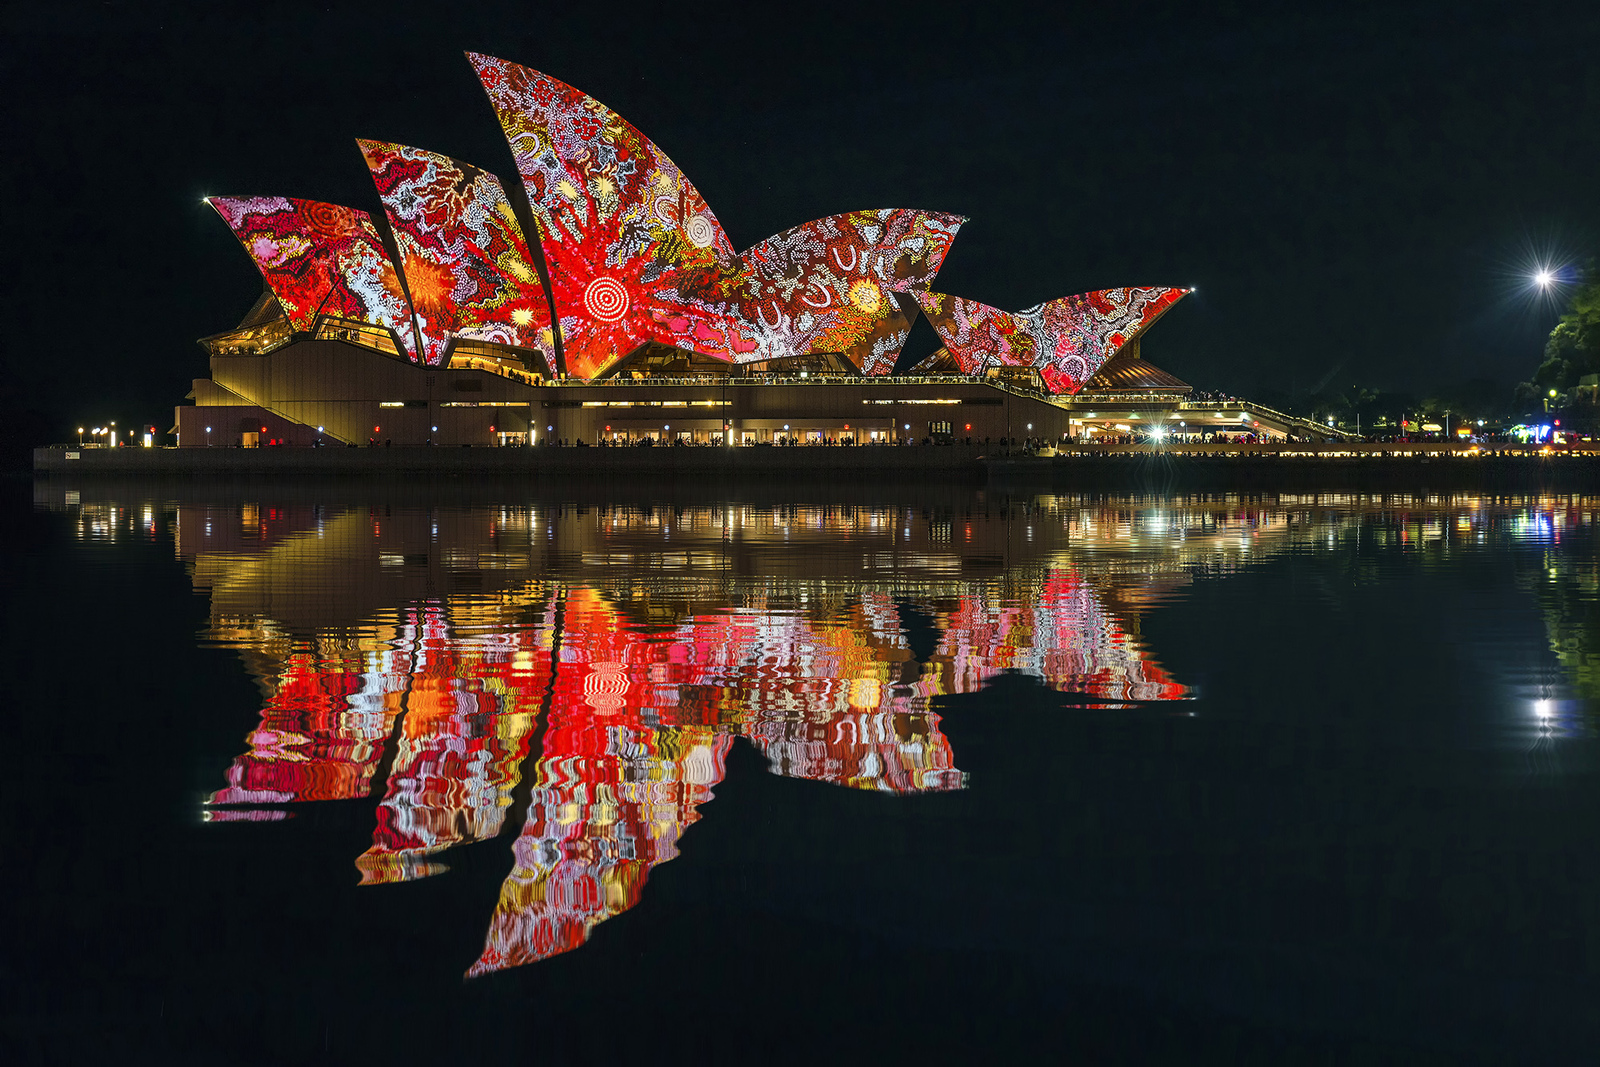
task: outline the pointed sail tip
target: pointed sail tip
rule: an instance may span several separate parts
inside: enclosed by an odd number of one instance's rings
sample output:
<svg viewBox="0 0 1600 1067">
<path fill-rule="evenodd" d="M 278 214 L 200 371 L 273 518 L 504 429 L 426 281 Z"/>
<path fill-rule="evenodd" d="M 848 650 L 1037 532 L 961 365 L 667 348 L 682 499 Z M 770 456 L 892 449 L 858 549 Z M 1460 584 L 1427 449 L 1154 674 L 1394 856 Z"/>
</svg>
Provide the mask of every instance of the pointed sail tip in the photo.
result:
<svg viewBox="0 0 1600 1067">
<path fill-rule="evenodd" d="M 355 138 L 356 142 L 369 168 L 375 167 L 375 158 L 380 158 L 385 155 L 396 155 L 410 152 L 415 154 L 418 150 L 402 144 L 375 139 Z"/>
</svg>

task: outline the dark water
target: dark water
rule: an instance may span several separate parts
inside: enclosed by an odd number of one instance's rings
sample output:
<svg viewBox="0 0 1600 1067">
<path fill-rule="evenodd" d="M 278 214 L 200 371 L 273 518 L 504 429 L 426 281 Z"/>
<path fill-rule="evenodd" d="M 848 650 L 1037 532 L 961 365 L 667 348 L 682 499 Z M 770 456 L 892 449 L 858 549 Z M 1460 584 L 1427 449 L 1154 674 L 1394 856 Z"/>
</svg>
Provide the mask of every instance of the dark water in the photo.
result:
<svg viewBox="0 0 1600 1067">
<path fill-rule="evenodd" d="M 1135 497 L 702 486 L 556 491 L 514 487 L 74 486 L 13 486 L 5 522 L 4 643 L 13 690 L 4 778 L 6 936 L 0 1034 L 16 1062 L 407 1062 L 490 1055 L 537 1063 L 1004 1060 L 1040 1055 L 1092 1062 L 1591 1062 L 1600 1032 L 1600 837 L 1597 498 L 1331 494 Z"/>
</svg>

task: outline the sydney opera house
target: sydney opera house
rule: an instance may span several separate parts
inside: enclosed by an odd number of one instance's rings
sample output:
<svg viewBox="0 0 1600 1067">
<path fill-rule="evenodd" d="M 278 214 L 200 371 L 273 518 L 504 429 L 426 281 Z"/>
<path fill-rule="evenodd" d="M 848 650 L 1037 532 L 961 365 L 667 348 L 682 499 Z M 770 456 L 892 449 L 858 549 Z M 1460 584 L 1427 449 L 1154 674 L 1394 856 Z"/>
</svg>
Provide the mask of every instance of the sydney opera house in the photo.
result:
<svg viewBox="0 0 1600 1067">
<path fill-rule="evenodd" d="M 263 274 L 265 291 L 236 329 L 202 339 L 212 370 L 176 413 L 180 447 L 394 443 L 450 445 L 684 443 L 702 444 L 845 443 L 1081 436 L 1168 414 L 1191 387 L 1140 359 L 1140 336 L 1189 290 L 1134 286 L 1068 296 L 1014 314 L 933 289 L 963 217 L 907 207 L 854 211 L 810 221 L 737 252 L 697 188 L 648 138 L 603 104 L 552 77 L 503 60 L 472 53 L 472 63 L 509 142 L 520 181 L 509 184 L 473 165 L 418 148 L 361 140 L 384 216 L 324 202 L 261 195 L 208 198 Z M 925 315 L 944 344 L 930 357 L 896 371 L 911 324 Z"/>
</svg>

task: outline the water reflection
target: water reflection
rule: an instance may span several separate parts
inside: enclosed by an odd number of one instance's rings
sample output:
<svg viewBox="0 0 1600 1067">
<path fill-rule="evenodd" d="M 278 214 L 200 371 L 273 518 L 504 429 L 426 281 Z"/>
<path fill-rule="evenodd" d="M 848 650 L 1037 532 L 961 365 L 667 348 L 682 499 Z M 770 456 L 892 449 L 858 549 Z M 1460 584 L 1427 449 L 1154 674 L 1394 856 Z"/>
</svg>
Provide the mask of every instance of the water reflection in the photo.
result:
<svg viewBox="0 0 1600 1067">
<path fill-rule="evenodd" d="M 1048 506 L 958 513 L 870 507 L 330 508 L 318 505 L 179 504 L 172 515 L 177 549 L 211 599 L 210 639 L 240 650 L 267 690 L 259 724 L 206 807 L 209 819 L 278 817 L 290 803 L 380 797 L 371 847 L 355 860 L 364 884 L 400 882 L 442 873 L 448 848 L 502 834 L 523 774 L 529 777 L 512 859 L 474 976 L 578 947 L 594 925 L 636 904 L 651 868 L 670 859 L 722 776 L 730 745 L 740 736 L 762 753 L 772 774 L 894 795 L 963 788 L 964 780 L 929 698 L 976 691 L 999 672 L 1020 671 L 1096 706 L 1183 698 L 1187 691 L 1154 662 L 1112 606 L 1183 578 L 1173 565 L 1090 568 L 1056 556 L 1065 545 L 1137 542 L 1135 516 L 1094 509 L 1063 513 Z M 1254 518 L 1209 516 L 1191 526 L 1200 541 L 1234 540 L 1245 551 L 1261 524 Z M 89 509 L 85 536 L 102 536 L 118 523 Z"/>
<path fill-rule="evenodd" d="M 985 579 L 962 580 L 962 558 L 907 544 L 907 517 L 814 513 L 603 512 L 597 515 L 519 511 L 306 513 L 297 526 L 287 508 L 193 516 L 177 509 L 179 552 L 189 530 L 239 529 L 263 547 L 253 554 L 236 544 L 193 552 L 195 579 L 212 589 L 215 639 L 277 662 L 259 664 L 269 691 L 259 725 L 208 805 L 213 818 L 228 806 L 361 798 L 381 790 L 372 846 L 356 860 L 365 884 L 406 881 L 446 870 L 434 857 L 453 846 L 499 835 L 536 733 L 539 746 L 520 834 L 475 975 L 535 960 L 579 946 L 595 924 L 636 903 L 651 867 L 677 856 L 676 843 L 722 778 L 729 745 L 741 736 L 762 752 L 772 773 L 854 789 L 906 793 L 962 788 L 963 780 L 928 698 L 976 690 L 999 671 L 1020 671 L 1099 703 L 1178 699 L 1185 694 L 1125 632 L 1081 570 L 1027 557 Z M 379 610 L 376 624 L 329 625 L 392 578 L 406 586 L 474 588 Z M 764 561 L 737 575 L 730 561 L 736 549 Z M 304 638 L 285 632 L 285 619 L 313 628 Z M 589 582 L 560 572 L 611 569 Z M 928 646 L 920 658 L 912 651 L 911 628 Z M 892 544 L 870 544 L 875 529 Z"/>
<path fill-rule="evenodd" d="M 1416 553 L 1437 563 L 1492 538 L 1551 549 L 1526 577 L 1551 622 L 1551 646 L 1581 694 L 1598 671 L 1595 561 L 1554 552 L 1559 537 L 1595 523 L 1596 502 L 1571 498 L 1502 502 L 1473 498 L 1226 497 L 1167 500 L 978 497 L 917 506 L 727 504 L 685 506 L 327 505 L 293 499 L 124 505 L 86 492 L 70 504 L 82 539 L 153 538 L 164 525 L 211 606 L 206 639 L 237 650 L 264 690 L 259 722 L 205 806 L 211 822 L 286 819 L 295 803 L 377 798 L 371 845 L 354 860 L 363 884 L 399 883 L 444 873 L 450 848 L 514 832 L 511 863 L 471 976 L 532 962 L 581 946 L 593 926 L 637 904 L 651 868 L 677 856 L 677 844 L 724 776 L 729 747 L 741 737 L 764 756 L 771 774 L 899 796 L 964 788 L 967 782 L 931 700 L 978 690 L 1003 671 L 1026 674 L 1083 706 L 1108 708 L 1188 697 L 1141 641 L 1142 616 L 1191 585 L 1288 552 L 1344 552 L 1358 582 L 1374 550 Z M 1529 696 L 1542 736 L 1577 730 L 1574 703 L 1548 687 Z"/>
</svg>

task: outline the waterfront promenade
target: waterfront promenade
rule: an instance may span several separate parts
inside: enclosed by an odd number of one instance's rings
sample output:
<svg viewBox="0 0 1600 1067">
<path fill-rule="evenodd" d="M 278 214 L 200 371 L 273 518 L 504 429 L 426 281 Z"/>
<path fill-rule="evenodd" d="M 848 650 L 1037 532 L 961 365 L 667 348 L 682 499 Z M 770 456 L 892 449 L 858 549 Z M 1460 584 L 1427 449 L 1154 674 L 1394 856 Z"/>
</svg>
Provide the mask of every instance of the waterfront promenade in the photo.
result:
<svg viewBox="0 0 1600 1067">
<path fill-rule="evenodd" d="M 1465 445 L 1443 442 L 1247 444 L 1240 443 L 1075 445 L 1052 457 L 979 445 L 598 448 L 594 447 L 476 448 L 455 447 L 198 449 L 45 447 L 34 450 L 35 474 L 54 477 L 222 476 L 227 477 L 537 477 L 598 478 L 709 476 L 740 478 L 948 481 L 1043 482 L 1058 486 L 1201 482 L 1206 484 L 1288 482 L 1358 486 L 1364 482 L 1600 486 L 1600 449 L 1590 446 Z"/>
<path fill-rule="evenodd" d="M 982 457 L 996 449 L 964 445 L 916 446 L 676 447 L 437 447 L 413 446 L 346 448 L 134 448 L 104 449 L 42 448 L 34 450 L 34 472 L 73 476 L 120 475 L 414 475 L 646 476 L 711 473 L 750 477 L 869 474 L 983 479 Z"/>
</svg>

